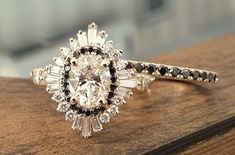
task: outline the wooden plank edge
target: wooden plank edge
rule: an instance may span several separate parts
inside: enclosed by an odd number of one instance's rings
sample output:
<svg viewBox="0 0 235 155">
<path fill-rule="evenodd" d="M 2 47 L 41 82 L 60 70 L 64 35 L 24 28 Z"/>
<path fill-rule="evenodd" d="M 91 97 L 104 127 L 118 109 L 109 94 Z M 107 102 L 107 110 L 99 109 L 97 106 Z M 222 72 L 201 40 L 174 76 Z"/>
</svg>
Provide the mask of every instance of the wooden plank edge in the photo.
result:
<svg viewBox="0 0 235 155">
<path fill-rule="evenodd" d="M 149 155 L 156 154 L 160 155 L 175 154 L 179 153 L 185 150 L 189 147 L 201 141 L 214 137 L 214 136 L 223 134 L 227 132 L 233 128 L 234 126 L 235 128 L 235 116 L 233 116 L 223 121 L 217 123 L 201 130 L 171 142 L 163 145 L 155 149 L 148 152 L 145 152 L 144 155 Z"/>
</svg>

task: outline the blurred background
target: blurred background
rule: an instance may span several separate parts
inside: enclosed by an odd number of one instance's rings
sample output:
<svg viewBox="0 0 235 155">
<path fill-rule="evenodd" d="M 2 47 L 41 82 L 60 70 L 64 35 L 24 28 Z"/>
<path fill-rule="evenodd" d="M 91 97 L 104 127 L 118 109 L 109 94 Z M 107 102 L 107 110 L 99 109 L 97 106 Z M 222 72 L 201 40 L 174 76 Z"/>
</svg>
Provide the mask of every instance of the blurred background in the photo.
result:
<svg viewBox="0 0 235 155">
<path fill-rule="evenodd" d="M 100 28 L 105 30 L 109 35 L 108 39 L 112 39 L 116 48 L 121 49 L 125 52 L 124 57 L 135 59 L 145 59 L 180 48 L 185 47 L 216 37 L 235 32 L 235 0 L 139 0 L 0 0 L 0 76 L 29 77 L 29 70 L 35 67 L 44 66 L 52 62 L 52 57 L 59 55 L 59 47 L 68 45 L 68 39 L 71 37 L 76 37 L 76 32 L 81 29 L 86 30 L 88 24 L 94 21 L 98 24 Z"/>
</svg>

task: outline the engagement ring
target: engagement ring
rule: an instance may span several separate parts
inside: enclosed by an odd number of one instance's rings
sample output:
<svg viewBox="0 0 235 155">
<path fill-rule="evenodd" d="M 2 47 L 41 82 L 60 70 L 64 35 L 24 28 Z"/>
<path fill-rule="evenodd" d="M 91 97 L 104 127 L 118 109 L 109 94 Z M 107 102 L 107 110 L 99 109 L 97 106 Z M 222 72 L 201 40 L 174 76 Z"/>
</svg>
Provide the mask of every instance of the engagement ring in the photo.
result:
<svg viewBox="0 0 235 155">
<path fill-rule="evenodd" d="M 105 31 L 97 31 L 98 27 L 95 23 L 91 23 L 88 27 L 88 32 L 79 31 L 77 34 L 77 39 L 70 38 L 70 45 L 68 48 L 64 47 L 60 49 L 61 55 L 52 59 L 55 61 L 55 65 L 50 65 L 43 68 L 36 68 L 31 71 L 31 75 L 34 83 L 40 85 L 45 85 L 48 92 L 52 94 L 52 100 L 58 103 L 57 111 L 66 113 L 66 120 L 73 121 L 72 128 L 80 130 L 84 137 L 88 137 L 92 135 L 92 132 L 100 132 L 103 128 L 103 124 L 110 122 L 110 117 L 118 113 L 119 113 L 119 106 L 125 103 L 127 98 L 132 95 L 132 89 L 143 90 L 147 89 L 151 83 L 153 81 L 157 78 L 161 78 L 198 81 L 207 82 L 216 82 L 218 79 L 218 74 L 214 72 L 184 67 L 171 66 L 162 64 L 158 64 L 139 61 L 125 60 L 121 59 L 122 52 L 121 50 L 113 49 L 113 41 L 106 41 L 107 35 Z"/>
</svg>

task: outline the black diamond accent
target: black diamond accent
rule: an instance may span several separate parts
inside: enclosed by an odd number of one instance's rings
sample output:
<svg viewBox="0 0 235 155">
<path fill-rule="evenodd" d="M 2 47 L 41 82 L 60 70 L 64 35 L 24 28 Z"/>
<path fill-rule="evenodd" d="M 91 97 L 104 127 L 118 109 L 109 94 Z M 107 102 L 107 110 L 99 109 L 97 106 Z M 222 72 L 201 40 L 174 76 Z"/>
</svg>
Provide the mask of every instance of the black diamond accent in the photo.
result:
<svg viewBox="0 0 235 155">
<path fill-rule="evenodd" d="M 98 114 L 100 110 L 99 109 L 95 109 L 93 113 L 95 115 L 97 115 Z"/>
<path fill-rule="evenodd" d="M 101 55 L 102 53 L 100 48 L 98 48 L 97 50 L 96 48 L 96 53 L 97 55 Z"/>
<path fill-rule="evenodd" d="M 110 99 L 107 99 L 108 106 L 109 105 L 110 105 L 114 102 Z"/>
<path fill-rule="evenodd" d="M 180 73 L 180 69 L 176 67 L 173 67 L 171 73 L 173 77 L 177 77 Z"/>
<path fill-rule="evenodd" d="M 101 111 L 105 111 L 105 107 L 102 106 L 98 109 Z"/>
<path fill-rule="evenodd" d="M 66 99 L 68 103 L 69 102 L 70 102 L 71 97 L 69 97 Z"/>
<path fill-rule="evenodd" d="M 69 78 L 69 74 L 65 74 L 64 76 L 66 80 L 67 79 Z"/>
<path fill-rule="evenodd" d="M 113 61 L 110 61 L 110 64 L 108 65 L 110 68 L 113 67 L 113 63 L 114 65 Z"/>
<path fill-rule="evenodd" d="M 200 77 L 201 77 L 203 81 L 207 78 L 207 73 L 206 72 L 202 72 L 200 75 Z"/>
<path fill-rule="evenodd" d="M 182 71 L 182 75 L 184 79 L 187 79 L 190 75 L 190 71 L 187 69 L 183 69 Z"/>
<path fill-rule="evenodd" d="M 131 63 L 129 61 L 125 68 L 126 69 L 131 69 L 135 66 Z"/>
<path fill-rule="evenodd" d="M 110 78 L 112 83 L 115 83 L 117 79 L 115 76 L 113 76 Z"/>
<path fill-rule="evenodd" d="M 115 74 L 116 70 L 114 67 L 111 67 L 109 70 L 111 75 Z"/>
<path fill-rule="evenodd" d="M 117 88 L 117 85 L 113 83 L 110 85 L 110 90 L 113 91 Z"/>
<path fill-rule="evenodd" d="M 66 81 L 64 81 L 63 86 L 66 87 L 70 84 Z"/>
<path fill-rule="evenodd" d="M 137 63 L 135 66 L 136 71 L 139 73 L 141 73 L 144 69 L 144 64 L 141 63 Z"/>
<path fill-rule="evenodd" d="M 91 52 L 95 51 L 94 50 L 93 47 L 89 47 L 88 51 Z"/>
<path fill-rule="evenodd" d="M 89 116 L 91 113 L 91 111 L 86 111 L 85 114 L 87 116 Z"/>
<path fill-rule="evenodd" d="M 68 89 L 64 89 L 64 91 L 65 95 L 69 95 L 70 91 Z"/>
<path fill-rule="evenodd" d="M 197 80 L 200 74 L 197 70 L 196 70 L 192 72 L 192 76 L 194 80 Z"/>
<path fill-rule="evenodd" d="M 73 53 L 73 57 L 77 59 L 79 58 L 80 54 L 78 51 L 76 51 Z"/>
<path fill-rule="evenodd" d="M 110 91 L 108 95 L 108 99 L 112 99 L 110 98 L 114 97 L 114 92 Z"/>
<path fill-rule="evenodd" d="M 215 78 L 214 77 L 213 73 L 209 73 L 208 76 L 209 81 L 211 81 Z"/>
<path fill-rule="evenodd" d="M 167 67 L 163 66 L 160 66 L 159 71 L 159 72 L 163 77 L 167 72 L 168 71 Z"/>
<path fill-rule="evenodd" d="M 149 64 L 147 68 L 148 72 L 151 74 L 157 70 L 156 66 L 152 64 Z"/>
<path fill-rule="evenodd" d="M 85 48 L 81 48 L 80 50 L 82 54 L 85 54 L 86 50 Z"/>
</svg>

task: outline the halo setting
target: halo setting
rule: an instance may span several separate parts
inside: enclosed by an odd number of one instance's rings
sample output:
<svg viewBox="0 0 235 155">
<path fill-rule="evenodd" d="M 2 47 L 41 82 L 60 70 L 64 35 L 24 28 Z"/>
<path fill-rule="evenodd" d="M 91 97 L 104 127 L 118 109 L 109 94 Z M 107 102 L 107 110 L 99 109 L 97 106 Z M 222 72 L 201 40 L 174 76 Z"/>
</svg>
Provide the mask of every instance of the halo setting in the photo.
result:
<svg viewBox="0 0 235 155">
<path fill-rule="evenodd" d="M 107 35 L 105 31 L 98 31 L 98 27 L 95 23 L 91 23 L 88 27 L 88 32 L 78 31 L 77 35 L 77 39 L 71 38 L 69 40 L 69 47 L 64 47 L 60 48 L 61 56 L 53 58 L 55 65 L 50 65 L 43 68 L 37 68 L 31 71 L 31 75 L 35 84 L 42 85 L 46 85 L 46 89 L 52 96 L 52 100 L 58 103 L 57 111 L 61 112 L 65 112 L 65 119 L 69 121 L 73 121 L 72 128 L 80 130 L 83 136 L 87 138 L 91 136 L 93 132 L 98 132 L 102 130 L 104 124 L 109 122 L 111 117 L 119 113 L 119 106 L 125 103 L 127 98 L 132 94 L 131 89 L 136 88 L 142 90 L 147 89 L 151 82 L 156 78 L 168 78 L 184 80 L 193 80 L 207 82 L 216 82 L 218 79 L 218 74 L 214 72 L 189 68 L 172 66 L 161 64 L 154 64 L 145 62 L 126 60 L 120 59 L 122 52 L 121 50 L 113 49 L 113 41 L 106 41 L 108 35 Z"/>
</svg>

